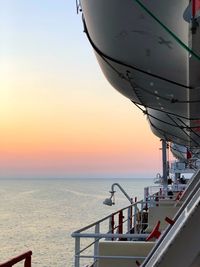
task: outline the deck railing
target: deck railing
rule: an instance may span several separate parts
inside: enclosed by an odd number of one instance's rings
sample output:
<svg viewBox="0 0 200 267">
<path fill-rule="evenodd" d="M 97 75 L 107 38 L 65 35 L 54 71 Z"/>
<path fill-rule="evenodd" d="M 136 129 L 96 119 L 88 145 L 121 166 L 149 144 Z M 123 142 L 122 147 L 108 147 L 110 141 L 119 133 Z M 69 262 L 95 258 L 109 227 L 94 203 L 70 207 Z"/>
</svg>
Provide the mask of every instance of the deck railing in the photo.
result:
<svg viewBox="0 0 200 267">
<path fill-rule="evenodd" d="M 132 204 L 93 223 L 72 233 L 72 237 L 75 238 L 75 267 L 86 266 L 97 266 L 98 259 L 103 258 L 107 258 L 108 256 L 99 256 L 98 253 L 99 242 L 101 239 L 113 241 L 118 240 L 131 240 L 146 239 L 147 235 L 143 233 L 143 229 L 147 226 L 145 219 L 146 208 L 150 205 L 150 201 L 149 199 L 146 201 L 142 200 Z M 130 258 L 134 259 L 135 257 L 128 256 L 123 258 L 131 259 Z M 120 257 L 114 256 L 110 256 L 108 258 L 118 258 Z M 87 258 L 87 262 L 83 261 Z M 152 201 L 151 199 L 151 205 L 153 205 Z"/>
<path fill-rule="evenodd" d="M 153 186 L 145 189 L 144 200 L 139 201 L 134 203 L 103 218 L 91 224 L 72 233 L 72 237 L 75 238 L 75 267 L 85 266 L 98 267 L 98 260 L 101 258 L 109 258 L 106 256 L 100 256 L 98 251 L 99 249 L 99 242 L 101 239 L 113 241 L 119 240 L 145 240 L 147 236 L 144 231 L 147 226 L 147 210 L 149 207 L 158 206 L 158 201 L 163 198 L 167 196 L 166 188 L 162 186 Z M 134 259 L 135 257 L 128 256 L 121 258 Z M 119 256 L 109 256 L 109 257 L 114 259 L 119 258 Z"/>
<path fill-rule="evenodd" d="M 24 259 L 24 267 L 31 267 L 31 261 L 32 251 L 28 251 L 15 257 L 5 262 L 1 263 L 0 262 L 0 267 L 11 267 L 19 262 L 23 261 Z"/>
</svg>

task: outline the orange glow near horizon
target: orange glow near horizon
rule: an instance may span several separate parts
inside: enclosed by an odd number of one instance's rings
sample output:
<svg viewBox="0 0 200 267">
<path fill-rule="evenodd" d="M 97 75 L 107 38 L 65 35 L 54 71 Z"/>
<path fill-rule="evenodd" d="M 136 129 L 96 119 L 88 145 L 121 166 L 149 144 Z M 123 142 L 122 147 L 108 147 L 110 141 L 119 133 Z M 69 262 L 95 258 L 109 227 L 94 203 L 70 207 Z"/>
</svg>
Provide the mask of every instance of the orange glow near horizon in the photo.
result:
<svg viewBox="0 0 200 267">
<path fill-rule="evenodd" d="M 37 21 L 30 16 L 27 1 L 26 5 L 11 7 L 5 11 L 4 25 L 8 28 L 2 28 L 2 51 L 0 69 L 1 73 L 0 82 L 0 177 L 17 177 L 29 174 L 33 176 L 60 176 L 64 177 L 99 176 L 110 177 L 118 173 L 124 178 L 127 174 L 132 177 L 136 173 L 150 173 L 150 177 L 160 169 L 160 163 L 159 140 L 153 135 L 143 114 L 127 99 L 114 90 L 103 77 L 92 51 L 82 33 L 81 23 L 72 10 L 66 7 L 59 9 L 63 16 L 54 13 L 53 2 L 50 10 L 40 2 L 36 3 L 39 13 Z M 65 26 L 71 24 L 73 20 L 74 29 Z M 56 20 L 51 21 L 53 16 L 58 16 Z M 67 16 L 63 10 L 68 11 Z M 58 2 L 54 3 L 58 8 Z M 70 1 L 67 5 L 73 5 Z M 16 12 L 14 17 L 12 12 Z"/>
<path fill-rule="evenodd" d="M 78 173 L 80 177 L 82 172 L 97 172 L 101 177 L 101 172 L 132 172 L 151 169 L 159 165 L 158 147 L 159 143 L 157 138 L 150 131 L 149 126 L 144 116 L 126 99 L 111 88 L 106 82 L 103 89 L 96 86 L 97 96 L 89 93 L 92 88 L 87 88 L 87 95 L 79 94 L 78 90 L 66 94 L 65 90 L 60 90 L 58 95 L 55 88 L 35 89 L 27 91 L 19 89 L 11 89 L 7 88 L 7 102 L 2 98 L 1 113 L 0 165 L 2 169 L 10 168 L 19 172 L 23 170 L 35 169 L 40 170 L 44 169 L 61 171 L 67 173 Z M 156 155 L 153 161 L 144 160 L 154 157 Z M 22 97 L 23 101 L 19 98 Z"/>
</svg>

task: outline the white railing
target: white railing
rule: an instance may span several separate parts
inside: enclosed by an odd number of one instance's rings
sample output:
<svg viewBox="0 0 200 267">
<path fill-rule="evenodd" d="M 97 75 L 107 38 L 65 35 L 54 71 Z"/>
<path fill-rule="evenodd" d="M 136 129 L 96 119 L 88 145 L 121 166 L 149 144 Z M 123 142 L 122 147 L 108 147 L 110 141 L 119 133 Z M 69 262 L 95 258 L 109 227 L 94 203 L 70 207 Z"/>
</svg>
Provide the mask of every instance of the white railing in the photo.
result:
<svg viewBox="0 0 200 267">
<path fill-rule="evenodd" d="M 141 258 L 136 256 L 105 256 L 99 255 L 99 241 L 103 239 L 113 241 L 127 240 L 129 241 L 146 240 L 147 235 L 144 230 L 147 228 L 148 220 L 147 215 L 148 217 L 147 211 L 149 207 L 158 206 L 158 201 L 163 198 L 167 197 L 167 193 L 166 188 L 162 186 L 153 186 L 145 188 L 144 200 L 139 201 L 132 204 L 95 222 L 72 233 L 72 237 L 75 238 L 75 262 L 74 267 L 98 267 L 98 260 L 101 258 L 110 258 L 114 259 L 123 258 L 130 259 Z"/>
<path fill-rule="evenodd" d="M 153 205 L 155 197 L 152 196 L 146 201 L 143 200 L 132 204 L 120 210 L 105 217 L 98 221 L 76 231 L 72 233 L 72 237 L 75 238 L 75 267 L 90 266 L 96 267 L 98 263 L 98 259 L 103 258 L 117 258 L 120 256 L 100 256 L 98 252 L 99 242 L 101 239 L 114 241 L 117 240 L 145 240 L 148 235 L 142 232 L 147 226 L 147 215 L 146 211 L 148 207 Z M 120 258 L 134 259 L 139 257 L 136 256 L 125 256 L 121 257 Z"/>
</svg>

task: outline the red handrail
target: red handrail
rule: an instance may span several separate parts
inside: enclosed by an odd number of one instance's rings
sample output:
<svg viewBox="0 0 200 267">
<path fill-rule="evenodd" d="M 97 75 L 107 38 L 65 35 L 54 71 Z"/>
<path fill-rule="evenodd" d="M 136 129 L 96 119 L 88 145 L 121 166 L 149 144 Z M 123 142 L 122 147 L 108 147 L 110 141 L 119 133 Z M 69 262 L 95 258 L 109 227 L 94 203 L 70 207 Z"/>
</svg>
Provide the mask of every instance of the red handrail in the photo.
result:
<svg viewBox="0 0 200 267">
<path fill-rule="evenodd" d="M 3 263 L 0 263 L 0 267 L 11 267 L 17 263 L 21 261 L 25 260 L 24 265 L 24 267 L 31 267 L 31 259 L 32 251 L 28 251 L 15 257 Z"/>
</svg>

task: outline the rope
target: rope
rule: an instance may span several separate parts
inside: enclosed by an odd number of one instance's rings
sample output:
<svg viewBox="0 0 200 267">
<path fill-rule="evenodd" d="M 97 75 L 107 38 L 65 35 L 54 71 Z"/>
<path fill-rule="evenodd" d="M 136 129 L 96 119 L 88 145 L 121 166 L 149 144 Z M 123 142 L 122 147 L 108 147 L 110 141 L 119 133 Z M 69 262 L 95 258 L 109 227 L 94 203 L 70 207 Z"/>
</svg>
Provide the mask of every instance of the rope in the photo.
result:
<svg viewBox="0 0 200 267">
<path fill-rule="evenodd" d="M 160 122 L 170 126 L 175 127 L 179 129 L 188 137 L 198 146 L 196 147 L 200 147 L 200 145 L 197 141 L 192 138 L 191 137 L 185 130 L 185 129 L 189 130 L 195 134 L 199 137 L 200 137 L 197 133 L 194 132 L 193 127 L 188 127 L 185 123 L 185 126 L 182 126 L 177 123 L 167 112 L 165 112 L 166 114 L 169 118 L 171 120 L 175 123 L 175 125 L 168 122 L 162 120 L 148 113 L 147 109 L 145 110 L 144 110 L 136 103 L 132 101 L 133 104 L 138 108 L 146 115 L 147 115 L 147 118 L 151 126 L 155 128 L 155 129 L 163 134 L 164 134 L 166 140 L 168 140 L 167 136 L 166 138 L 166 133 L 169 136 L 174 136 L 176 138 L 183 140 L 185 143 L 186 141 L 186 140 L 175 135 L 170 133 L 167 131 L 162 130 L 154 125 L 150 119 L 151 118 L 152 118 Z M 183 123 L 179 118 L 175 118 L 178 119 Z M 178 144 L 177 141 L 176 143 Z M 194 128 L 196 128 L 195 126 Z"/>
<path fill-rule="evenodd" d="M 85 32 L 88 39 L 91 45 L 95 51 L 104 61 L 108 63 L 107 59 L 108 60 L 109 60 L 116 63 L 128 68 L 135 70 L 139 72 L 147 75 L 148 76 L 156 78 L 167 82 L 178 86 L 181 87 L 188 89 L 195 89 L 195 88 L 177 82 L 166 78 L 158 75 L 156 74 L 150 73 L 137 67 L 133 66 L 129 64 L 127 64 L 119 60 L 115 59 L 110 56 L 107 55 L 100 50 L 95 44 L 89 34 L 86 23 L 83 17 L 84 32 Z"/>
<path fill-rule="evenodd" d="M 200 120 L 200 118 L 188 118 L 184 116 L 173 113 L 168 111 L 168 112 L 165 111 L 154 107 L 148 106 L 148 108 L 149 108 L 156 111 L 162 112 L 162 113 L 166 114 L 166 113 L 173 116 L 177 118 L 181 118 L 189 121 Z M 141 105 L 141 103 L 137 103 L 136 101 L 131 100 L 132 103 L 139 105 Z M 196 128 L 195 126 L 194 128 Z"/>
<path fill-rule="evenodd" d="M 193 131 L 190 126 L 189 128 L 186 124 L 187 127 L 185 129 L 185 127 L 180 125 L 172 118 L 171 117 L 171 116 L 167 114 L 168 117 L 178 126 L 179 126 L 182 131 L 189 139 L 190 140 L 191 140 L 195 143 L 196 143 L 197 146 L 200 147 L 200 143 L 199 143 L 190 136 L 186 131 L 187 130 L 189 130 L 191 133 Z M 178 120 L 180 120 L 179 118 Z"/>
<path fill-rule="evenodd" d="M 184 152 L 176 148 L 172 147 L 172 145 L 168 146 L 171 148 L 169 149 L 179 152 L 181 155 L 182 153 L 183 158 L 185 153 L 186 154 L 188 152 Z M 200 155 L 199 154 L 194 152 L 193 150 L 192 153 L 194 155 L 199 159 L 200 159 Z M 187 149 L 191 149 L 190 148 L 186 146 Z M 183 160 L 186 162 L 187 162 L 187 159 Z"/>
<path fill-rule="evenodd" d="M 141 90 L 147 94 L 157 97 L 158 97 L 163 100 L 164 100 L 173 104 L 177 103 L 178 104 L 195 103 L 200 103 L 200 99 L 198 100 L 181 100 L 173 98 L 168 98 L 159 94 L 159 95 L 147 89 L 136 84 L 134 81 L 132 83 L 133 78 L 131 78 L 129 74 L 131 73 L 128 71 L 127 70 L 127 75 L 125 76 L 127 76 L 130 83 L 130 84 L 134 84 L 136 88 L 137 87 Z"/>
<path fill-rule="evenodd" d="M 197 126 L 189 127 L 189 128 L 191 132 L 199 138 L 200 138 L 200 135 L 193 130 L 200 127 L 199 125 L 195 125 Z M 177 118 L 180 122 L 186 126 L 185 122 L 183 121 L 179 118 Z"/>
<path fill-rule="evenodd" d="M 191 132 L 193 127 L 183 126 L 179 125 L 170 115 L 173 115 L 177 119 L 183 118 L 189 120 L 194 120 L 194 118 L 189 119 L 182 116 L 161 110 L 154 108 L 148 107 L 150 108 L 158 111 L 163 112 L 175 123 L 175 125 L 168 122 L 163 121 L 156 117 L 148 113 L 146 105 L 143 102 L 140 96 L 139 97 L 136 91 L 129 75 L 130 71 L 128 71 L 128 69 L 126 74 L 127 78 L 126 78 L 124 74 L 118 71 L 109 61 L 111 61 L 121 65 L 135 70 L 145 74 L 176 85 L 182 87 L 189 89 L 196 89 L 194 88 L 193 88 L 159 76 L 155 74 L 149 73 L 136 67 L 124 63 L 107 55 L 106 55 L 95 45 L 90 36 L 84 19 L 83 18 L 84 29 L 89 41 L 93 48 L 96 52 L 119 76 L 121 78 L 125 80 L 129 83 L 133 90 L 135 94 L 141 103 L 137 103 L 133 101 L 132 102 L 145 114 L 146 114 L 149 121 L 150 125 L 154 128 L 164 136 L 166 140 L 169 140 L 166 135 L 177 138 L 183 141 L 183 142 L 187 142 L 187 140 L 186 140 L 168 132 L 169 131 L 164 131 L 155 126 L 150 119 L 150 117 L 151 117 L 161 122 L 171 126 L 173 127 L 177 127 L 181 130 L 182 130 L 184 134 L 191 138 L 192 141 L 200 148 L 200 144 L 197 142 L 187 134 L 184 129 L 189 129 Z M 138 87 L 145 92 L 155 96 L 158 97 L 162 98 L 164 100 L 169 101 L 172 103 L 178 102 L 181 103 L 190 103 L 190 101 L 185 101 L 181 101 L 174 99 L 169 99 L 165 97 L 157 95 L 150 91 L 146 89 L 142 88 Z M 145 109 L 144 111 L 141 107 L 137 105 L 143 105 Z M 151 15 L 155 17 L 156 21 L 159 21 L 153 14 Z M 134 0 L 139 3 L 144 7 L 138 0 Z M 191 101 L 192 102 L 199 102 L 199 100 L 195 101 Z M 147 10 L 145 6 L 145 11 L 147 12 L 148 8 Z M 166 27 L 164 24 L 162 25 Z"/>
<path fill-rule="evenodd" d="M 172 31 L 162 22 L 143 4 L 142 4 L 140 0 L 132 0 L 134 1 L 149 15 L 161 26 L 164 30 L 170 34 L 173 39 L 189 53 L 193 55 L 196 59 L 200 61 L 200 56 L 197 54 L 191 49 Z"/>
<path fill-rule="evenodd" d="M 126 79 L 123 73 L 121 73 L 115 68 L 113 66 L 108 60 L 112 61 L 123 66 L 131 68 L 135 70 L 143 73 L 150 76 L 160 79 L 173 84 L 179 86 L 189 89 L 196 89 L 189 86 L 184 85 L 171 80 L 166 79 L 155 74 L 150 73 L 135 67 L 124 63 L 107 55 L 106 55 L 99 49 L 97 47 L 92 40 L 87 29 L 85 21 L 83 20 L 85 32 L 87 36 L 89 41 L 93 48 L 102 59 L 118 74 L 121 78 Z M 156 94 L 152 92 L 147 89 L 139 87 L 142 90 L 147 93 L 156 97 L 160 97 L 162 99 L 166 101 L 168 101 L 174 104 L 177 103 L 183 104 L 186 103 L 199 103 L 200 101 L 200 100 L 192 100 L 194 101 L 188 100 L 190 101 L 184 100 L 180 100 L 173 98 L 169 98 L 159 95 Z M 129 76 L 129 83 L 131 79 Z M 130 71 L 127 71 L 127 73 L 129 72 L 130 74 Z"/>
</svg>

